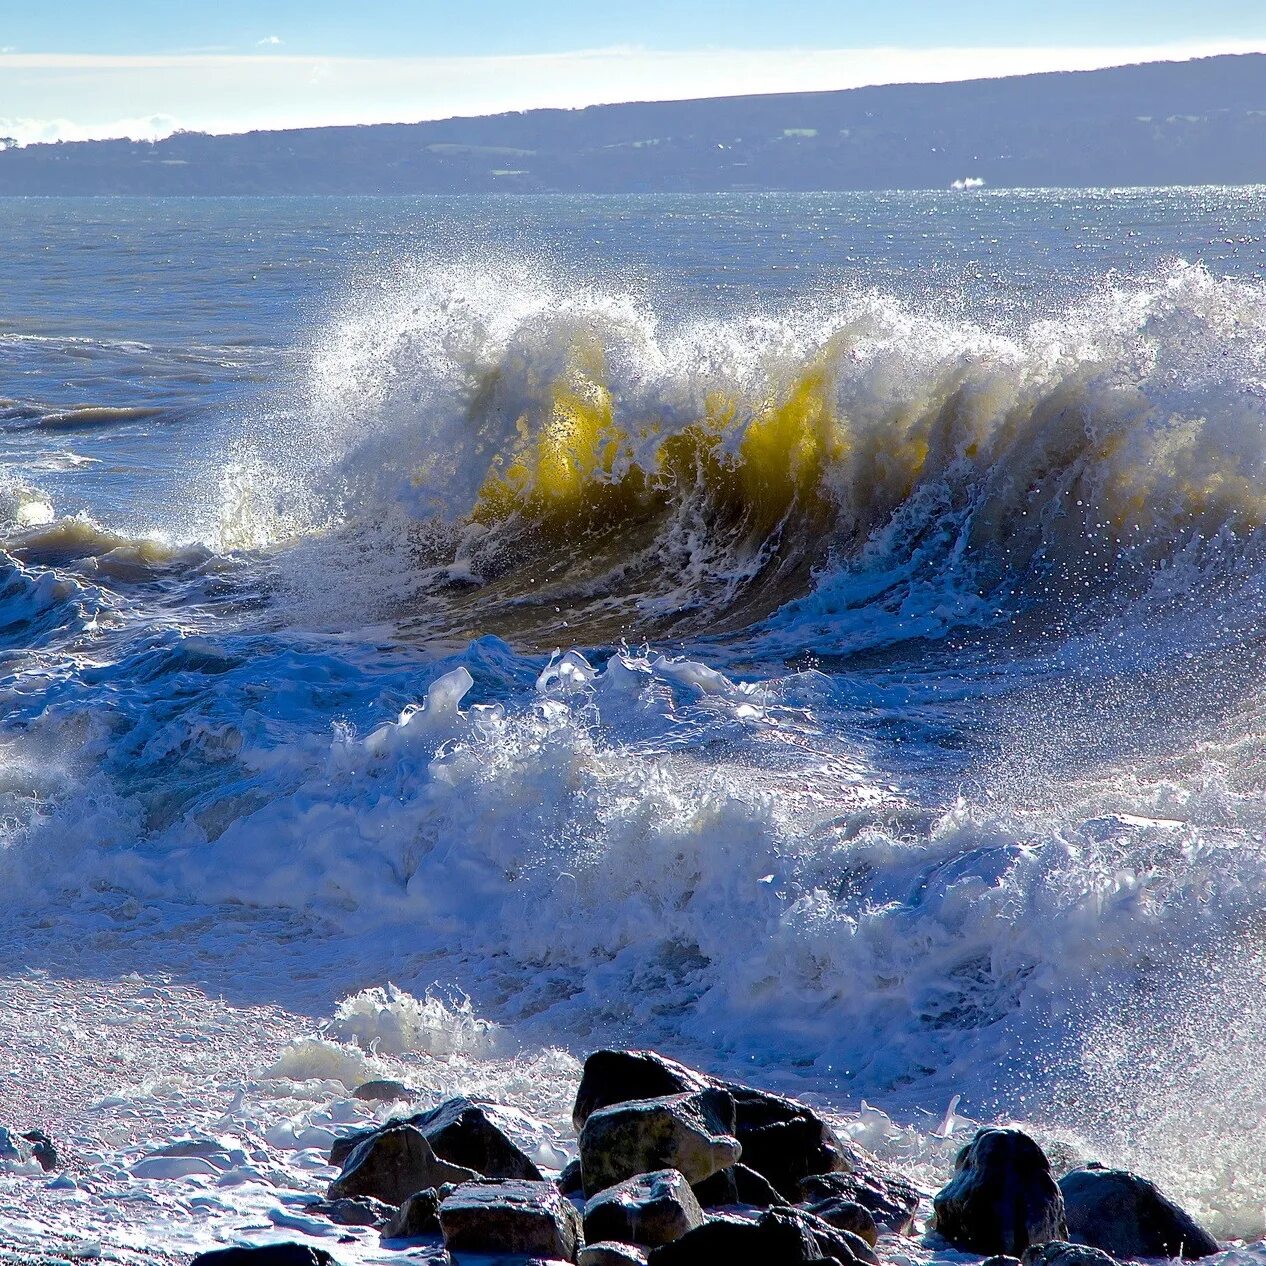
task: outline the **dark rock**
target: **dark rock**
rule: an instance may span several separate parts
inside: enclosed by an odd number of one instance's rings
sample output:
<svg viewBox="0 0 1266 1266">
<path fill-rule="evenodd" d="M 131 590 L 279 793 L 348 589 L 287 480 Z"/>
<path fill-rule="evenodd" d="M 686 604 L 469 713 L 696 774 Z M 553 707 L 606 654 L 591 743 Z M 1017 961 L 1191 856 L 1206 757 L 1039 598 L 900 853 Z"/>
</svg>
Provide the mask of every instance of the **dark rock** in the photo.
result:
<svg viewBox="0 0 1266 1266">
<path fill-rule="evenodd" d="M 1069 1238 L 1119 1258 L 1164 1257 L 1202 1258 L 1219 1251 L 1218 1243 L 1190 1215 L 1163 1194 L 1152 1182 L 1128 1171 L 1089 1167 L 1066 1174 L 1058 1183 L 1064 1199 Z"/>
<path fill-rule="evenodd" d="M 934 1199 L 934 1229 L 961 1250 L 982 1254 L 1020 1254 L 1032 1244 L 1067 1239 L 1063 1200 L 1045 1155 L 1035 1141 L 1019 1129 L 981 1129 L 957 1157 L 954 1177 Z"/>
<path fill-rule="evenodd" d="M 859 1237 L 873 1248 L 878 1241 L 878 1228 L 872 1212 L 860 1204 L 835 1195 L 808 1205 L 808 1211 L 838 1229 L 847 1231 Z"/>
<path fill-rule="evenodd" d="M 453 1098 L 431 1111 L 412 1118 L 410 1122 L 425 1135 L 438 1156 L 455 1164 L 469 1168 L 488 1178 L 513 1178 L 541 1181 L 542 1175 L 538 1168 L 507 1136 L 494 1122 L 484 1107 L 467 1098 Z"/>
<path fill-rule="evenodd" d="M 694 1187 L 695 1195 L 704 1209 L 739 1204 L 760 1208 L 776 1207 L 787 1203 L 781 1195 L 762 1175 L 740 1163 L 718 1172 Z"/>
<path fill-rule="evenodd" d="M 683 1175 L 675 1169 L 666 1169 L 633 1177 L 599 1192 L 588 1200 L 583 1211 L 584 1235 L 587 1242 L 611 1240 L 653 1247 L 671 1242 L 704 1222 L 704 1215 L 698 1201 Z"/>
<path fill-rule="evenodd" d="M 871 1266 L 878 1266 L 879 1260 L 871 1245 L 855 1233 L 848 1230 L 836 1227 L 809 1211 L 795 1209 L 785 1211 L 796 1218 L 813 1234 L 823 1254 L 849 1266 L 853 1263 L 867 1263 Z"/>
<path fill-rule="evenodd" d="M 360 1196 L 369 1196 L 397 1206 L 416 1192 L 448 1182 L 460 1183 L 478 1177 L 473 1171 L 437 1158 L 429 1142 L 421 1132 L 409 1125 L 395 1125 L 373 1134 L 358 1145 L 348 1158 L 343 1171 L 329 1186 L 329 1199 Z"/>
<path fill-rule="evenodd" d="M 194 1257 L 189 1266 L 337 1266 L 336 1260 L 325 1250 L 292 1242 L 252 1247 L 237 1247 L 205 1252 Z"/>
<path fill-rule="evenodd" d="M 587 1245 L 579 1251 L 578 1266 L 645 1266 L 647 1259 L 645 1252 L 634 1245 L 610 1241 L 604 1241 Z"/>
<path fill-rule="evenodd" d="M 410 1195 L 382 1229 L 382 1236 L 387 1239 L 437 1236 L 441 1234 L 438 1211 L 442 1196 L 434 1187 Z M 451 1189 L 445 1187 L 444 1194 L 449 1194 Z"/>
<path fill-rule="evenodd" d="M 733 1134 L 733 1102 L 724 1092 L 706 1090 L 698 1092 L 624 1102 L 596 1110 L 589 1115 L 580 1134 L 580 1154 L 584 1191 L 588 1196 L 640 1174 L 671 1168 L 680 1171 L 689 1183 L 698 1183 L 739 1160 L 741 1149 Z"/>
<path fill-rule="evenodd" d="M 590 1114 L 599 1109 L 636 1099 L 651 1099 L 708 1089 L 713 1083 L 709 1077 L 651 1051 L 598 1050 L 586 1059 L 573 1110 L 573 1124 L 579 1134 Z"/>
<path fill-rule="evenodd" d="M 371 1080 L 356 1087 L 352 1093 L 356 1099 L 369 1102 L 389 1102 L 415 1099 L 419 1092 L 398 1081 L 390 1080 Z"/>
<path fill-rule="evenodd" d="M 1119 1266 L 1115 1258 L 1097 1248 L 1055 1240 L 1040 1245 L 1036 1244 L 1026 1249 L 1021 1259 L 1022 1266 Z"/>
<path fill-rule="evenodd" d="M 44 1130 L 34 1129 L 22 1133 L 21 1138 L 31 1145 L 32 1156 L 41 1166 L 45 1172 L 49 1172 L 58 1167 L 59 1159 L 55 1146 Z"/>
<path fill-rule="evenodd" d="M 1020 1259 L 1012 1256 L 1004 1255 L 994 1255 L 984 1260 L 980 1266 L 1020 1266 Z"/>
<path fill-rule="evenodd" d="M 904 1176 L 885 1167 L 873 1156 L 854 1146 L 849 1152 L 850 1171 L 810 1176 L 799 1183 L 799 1195 L 802 1200 L 811 1204 L 832 1198 L 853 1202 L 868 1210 L 879 1228 L 903 1235 L 911 1234 L 920 1201 L 919 1189 Z"/>
<path fill-rule="evenodd" d="M 649 1266 L 770 1266 L 773 1262 L 783 1266 L 813 1261 L 821 1257 L 821 1250 L 811 1233 L 794 1220 L 768 1223 L 742 1221 L 730 1218 L 715 1218 L 670 1244 L 652 1250 L 648 1257 Z"/>
<path fill-rule="evenodd" d="M 582 1174 L 580 1162 L 578 1158 L 569 1162 L 559 1174 L 555 1181 L 560 1191 L 564 1194 L 568 1195 L 582 1192 L 583 1188 Z"/>
<path fill-rule="evenodd" d="M 396 1208 L 374 1198 L 362 1196 L 332 1200 L 318 1200 L 304 1206 L 305 1213 L 326 1218 L 337 1225 L 379 1227 L 395 1215 Z"/>
<path fill-rule="evenodd" d="M 357 1131 L 349 1135 L 334 1140 L 328 1154 L 328 1163 L 333 1166 L 342 1167 L 355 1148 L 384 1129 L 405 1123 L 403 1118 L 394 1118 L 383 1126 Z"/>
<path fill-rule="evenodd" d="M 581 1240 L 581 1216 L 552 1183 L 521 1180 L 493 1180 L 465 1183 L 440 1203 L 438 1214 L 446 1248 L 451 1256 L 460 1253 L 535 1255 L 574 1263 Z"/>
<path fill-rule="evenodd" d="M 670 1244 L 655 1249 L 648 1255 L 649 1266 L 787 1266 L 820 1261 L 827 1256 L 811 1230 L 788 1208 L 767 1211 L 756 1223 L 724 1217 L 711 1220 Z"/>
<path fill-rule="evenodd" d="M 743 1148 L 744 1163 L 765 1176 L 787 1199 L 794 1199 L 796 1182 L 808 1175 L 847 1168 L 847 1150 L 826 1123 L 809 1108 L 790 1099 L 735 1083 L 720 1081 L 650 1051 L 599 1051 L 588 1056 L 572 1114 L 578 1133 L 593 1111 L 632 1100 L 658 1098 L 716 1087 L 729 1093 L 736 1105 L 735 1134 Z"/>
<path fill-rule="evenodd" d="M 788 1199 L 794 1199 L 801 1179 L 811 1175 L 849 1169 L 849 1152 L 825 1121 L 809 1108 L 791 1099 L 734 1083 L 719 1082 L 735 1101 L 736 1135 L 742 1147 L 744 1164 L 760 1173 Z"/>
</svg>

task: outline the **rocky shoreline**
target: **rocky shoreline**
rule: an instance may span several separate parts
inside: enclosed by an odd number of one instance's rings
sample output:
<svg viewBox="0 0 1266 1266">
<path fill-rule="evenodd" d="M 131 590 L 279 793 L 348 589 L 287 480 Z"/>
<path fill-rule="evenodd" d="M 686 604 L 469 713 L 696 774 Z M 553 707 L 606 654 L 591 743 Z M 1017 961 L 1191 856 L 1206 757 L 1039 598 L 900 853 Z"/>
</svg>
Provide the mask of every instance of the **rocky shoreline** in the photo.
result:
<svg viewBox="0 0 1266 1266">
<path fill-rule="evenodd" d="M 982 1128 L 959 1154 L 951 1181 L 937 1193 L 924 1192 L 908 1177 L 837 1134 L 815 1111 L 795 1100 L 710 1076 L 649 1051 L 601 1050 L 586 1061 L 573 1112 L 579 1157 L 554 1178 L 544 1174 L 497 1123 L 497 1105 L 461 1098 L 336 1140 L 328 1159 L 342 1170 L 306 1212 L 341 1225 L 376 1229 L 387 1246 L 427 1245 L 453 1262 L 573 1263 L 577 1266 L 789 1266 L 877 1266 L 918 1242 L 926 1249 L 956 1250 L 989 1259 L 985 1266 L 1101 1266 L 1138 1258 L 1199 1259 L 1221 1250 L 1211 1235 L 1145 1177 L 1092 1164 L 1057 1177 L 1037 1141 L 1017 1128 Z M 206 1252 L 192 1266 L 339 1266 L 337 1257 L 323 1249 L 292 1242 Z M 406 1100 L 411 1092 L 400 1083 L 375 1082 L 357 1088 L 361 1099 Z"/>
</svg>

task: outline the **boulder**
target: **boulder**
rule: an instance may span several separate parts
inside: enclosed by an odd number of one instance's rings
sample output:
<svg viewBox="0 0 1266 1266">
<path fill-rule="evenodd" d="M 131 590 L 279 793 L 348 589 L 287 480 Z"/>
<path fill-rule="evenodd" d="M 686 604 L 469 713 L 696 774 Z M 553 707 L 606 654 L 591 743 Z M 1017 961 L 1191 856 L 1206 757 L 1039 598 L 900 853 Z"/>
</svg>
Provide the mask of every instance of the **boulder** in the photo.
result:
<svg viewBox="0 0 1266 1266">
<path fill-rule="evenodd" d="M 647 1259 L 645 1252 L 634 1245 L 610 1241 L 603 1241 L 590 1244 L 579 1251 L 578 1266 L 645 1266 Z"/>
<path fill-rule="evenodd" d="M 575 1263 L 582 1236 L 581 1217 L 573 1205 L 557 1189 L 553 1183 L 522 1180 L 490 1180 L 465 1183 L 441 1201 L 437 1214 L 449 1255 L 467 1254 L 538 1256 Z"/>
<path fill-rule="evenodd" d="M 979 1266 L 1020 1266 L 1020 1259 L 1009 1255 L 995 1255 L 985 1259 Z"/>
<path fill-rule="evenodd" d="M 866 1263 L 870 1266 L 878 1266 L 879 1260 L 871 1245 L 854 1232 L 834 1226 L 809 1211 L 796 1209 L 784 1211 L 796 1218 L 811 1232 L 818 1243 L 823 1256 L 830 1257 L 848 1266 L 852 1263 Z"/>
<path fill-rule="evenodd" d="M 584 1192 L 589 1196 L 634 1176 L 664 1169 L 677 1169 L 692 1185 L 737 1162 L 742 1149 L 733 1135 L 733 1102 L 724 1092 L 704 1091 L 619 1103 L 590 1113 L 580 1134 L 580 1154 Z"/>
<path fill-rule="evenodd" d="M 1120 1258 L 1151 1257 L 1180 1257 L 1194 1260 L 1220 1251 L 1215 1239 L 1179 1206 L 1166 1197 L 1152 1182 L 1128 1171 L 1090 1167 L 1069 1172 L 1060 1181 L 1068 1229 L 1068 1238 Z"/>
<path fill-rule="evenodd" d="M 675 1169 L 666 1169 L 633 1177 L 597 1193 L 586 1202 L 583 1213 L 584 1236 L 587 1242 L 610 1240 L 652 1247 L 671 1242 L 704 1222 L 704 1215 L 699 1203 L 684 1176 Z"/>
<path fill-rule="evenodd" d="M 527 1156 L 495 1123 L 484 1107 L 467 1098 L 453 1098 L 431 1111 L 411 1118 L 410 1122 L 425 1135 L 438 1156 L 455 1164 L 469 1168 L 488 1178 L 513 1178 L 542 1181 L 542 1173 Z"/>
<path fill-rule="evenodd" d="M 729 1092 L 736 1106 L 735 1134 L 743 1148 L 744 1163 L 764 1175 L 787 1199 L 794 1199 L 796 1182 L 807 1175 L 847 1168 L 847 1150 L 830 1128 L 814 1111 L 796 1101 L 736 1083 L 720 1081 L 651 1051 L 600 1050 L 587 1058 L 573 1111 L 573 1123 L 579 1133 L 593 1111 L 632 1100 L 658 1098 L 716 1088 Z"/>
<path fill-rule="evenodd" d="M 394 1125 L 373 1134 L 360 1143 L 348 1157 L 342 1173 L 329 1185 L 328 1196 L 332 1201 L 346 1197 L 367 1196 L 398 1206 L 416 1192 L 450 1182 L 459 1183 L 479 1177 L 472 1170 L 452 1164 L 437 1157 L 429 1142 L 421 1132 L 409 1125 Z"/>
<path fill-rule="evenodd" d="M 744 1164 L 760 1173 L 786 1198 L 794 1199 L 801 1179 L 811 1175 L 849 1169 L 849 1152 L 827 1123 L 810 1108 L 791 1099 L 730 1082 L 719 1082 L 735 1101 L 736 1135 L 742 1148 Z"/>
<path fill-rule="evenodd" d="M 201 1253 L 192 1259 L 190 1266 L 338 1266 L 336 1260 L 326 1250 L 291 1242 L 253 1247 L 235 1247 Z"/>
<path fill-rule="evenodd" d="M 981 1129 L 957 1157 L 954 1177 L 934 1198 L 934 1228 L 957 1248 L 982 1255 L 1003 1254 L 1020 1255 L 1031 1245 L 1067 1239 L 1063 1200 L 1041 1147 L 1029 1136 L 1016 1128 Z"/>
<path fill-rule="evenodd" d="M 1026 1249 L 1021 1259 L 1022 1266 L 1120 1266 L 1112 1256 L 1096 1248 L 1054 1239 L 1044 1244 L 1035 1244 Z"/>
<path fill-rule="evenodd" d="M 808 1205 L 808 1211 L 834 1227 L 856 1235 L 873 1248 L 878 1241 L 878 1228 L 872 1213 L 861 1204 L 836 1196 L 832 1196 Z"/>
<path fill-rule="evenodd" d="M 712 1219 L 670 1244 L 652 1250 L 648 1258 L 649 1266 L 790 1266 L 827 1260 L 850 1266 L 852 1258 L 846 1260 L 828 1255 L 806 1223 L 791 1209 L 774 1209 L 766 1212 L 755 1222 L 723 1217 Z"/>
<path fill-rule="evenodd" d="M 362 1196 L 332 1200 L 318 1200 L 304 1205 L 304 1212 L 311 1215 L 323 1217 L 338 1225 L 379 1227 L 396 1215 L 396 1208 L 374 1198 Z"/>
<path fill-rule="evenodd" d="M 578 1133 L 582 1130 L 590 1114 L 599 1109 L 636 1099 L 651 1099 L 704 1090 L 712 1086 L 711 1078 L 651 1051 L 598 1050 L 586 1059 L 573 1110 L 573 1124 Z"/>
<path fill-rule="evenodd" d="M 354 1098 L 368 1102 L 390 1102 L 413 1099 L 418 1097 L 419 1092 L 398 1081 L 381 1079 L 366 1082 L 359 1085 L 352 1092 Z"/>
<path fill-rule="evenodd" d="M 382 1237 L 386 1239 L 427 1237 L 441 1235 L 438 1211 L 442 1198 L 451 1192 L 454 1188 L 446 1187 L 440 1190 L 430 1188 L 416 1192 L 407 1198 L 381 1230 Z"/>
<path fill-rule="evenodd" d="M 21 1138 L 30 1146 L 32 1156 L 41 1166 L 45 1172 L 49 1172 L 58 1167 L 59 1157 L 55 1147 L 48 1135 L 42 1129 L 32 1129 L 21 1134 Z"/>
<path fill-rule="evenodd" d="M 904 1176 L 883 1166 L 876 1158 L 855 1146 L 850 1151 L 850 1170 L 810 1176 L 800 1182 L 798 1192 L 801 1201 L 811 1204 L 834 1198 L 858 1204 L 870 1212 L 878 1228 L 902 1235 L 911 1234 L 920 1201 L 919 1189 Z"/>
<path fill-rule="evenodd" d="M 574 1159 L 565 1166 L 555 1180 L 556 1184 L 561 1192 L 568 1195 L 582 1192 L 583 1188 L 582 1173 L 579 1159 Z"/>
<path fill-rule="evenodd" d="M 744 1205 L 760 1208 L 776 1207 L 787 1203 L 781 1195 L 762 1175 L 740 1163 L 720 1171 L 694 1187 L 696 1197 L 705 1209 L 731 1205 Z"/>
</svg>

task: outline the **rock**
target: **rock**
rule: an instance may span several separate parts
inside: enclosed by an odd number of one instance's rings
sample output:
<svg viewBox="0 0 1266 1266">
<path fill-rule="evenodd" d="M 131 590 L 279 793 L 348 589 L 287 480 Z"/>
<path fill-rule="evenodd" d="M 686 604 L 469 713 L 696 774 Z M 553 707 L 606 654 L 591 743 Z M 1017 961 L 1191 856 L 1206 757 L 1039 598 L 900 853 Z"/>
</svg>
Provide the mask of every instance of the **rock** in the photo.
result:
<svg viewBox="0 0 1266 1266">
<path fill-rule="evenodd" d="M 692 1185 L 737 1162 L 742 1150 L 733 1135 L 733 1102 L 724 1092 L 705 1091 L 625 1102 L 596 1110 L 589 1115 L 580 1134 L 580 1154 L 584 1191 L 589 1196 L 634 1176 L 668 1168 L 677 1169 Z"/>
<path fill-rule="evenodd" d="M 21 1138 L 31 1146 L 31 1153 L 33 1158 L 38 1161 L 44 1171 L 49 1172 L 58 1167 L 59 1159 L 55 1146 L 45 1132 L 39 1129 L 34 1129 L 22 1133 Z"/>
<path fill-rule="evenodd" d="M 740 1163 L 720 1171 L 697 1185 L 694 1190 L 699 1203 L 705 1208 L 739 1204 L 760 1208 L 776 1207 L 787 1203 L 778 1191 L 760 1174 Z"/>
<path fill-rule="evenodd" d="M 1031 1245 L 1067 1239 L 1063 1200 L 1048 1161 L 1038 1144 L 1020 1129 L 981 1129 L 957 1157 L 954 1177 L 934 1199 L 934 1229 L 960 1249 L 984 1255 L 999 1254 L 1019 1255 Z"/>
<path fill-rule="evenodd" d="M 465 1183 L 440 1202 L 438 1213 L 446 1248 L 451 1256 L 459 1253 L 536 1255 L 574 1263 L 581 1240 L 581 1215 L 552 1183 L 521 1180 L 492 1180 Z"/>
<path fill-rule="evenodd" d="M 33 1149 L 24 1137 L 5 1127 L 0 1127 L 0 1162 L 5 1162 L 13 1164 L 24 1164 L 34 1158 Z"/>
<path fill-rule="evenodd" d="M 760 1173 L 788 1199 L 794 1199 L 800 1180 L 807 1176 L 849 1169 L 849 1152 L 826 1122 L 808 1107 L 788 1098 L 729 1082 L 718 1082 L 719 1086 L 730 1094 L 735 1103 L 736 1123 L 735 1134 L 741 1144 L 744 1164 Z"/>
<path fill-rule="evenodd" d="M 573 1123 L 579 1133 L 593 1111 L 633 1100 L 658 1098 L 716 1088 L 729 1092 L 736 1106 L 735 1134 L 743 1148 L 744 1164 L 764 1175 L 786 1198 L 794 1199 L 796 1182 L 806 1176 L 847 1167 L 847 1151 L 827 1124 L 808 1107 L 786 1098 L 736 1083 L 719 1081 L 651 1051 L 600 1050 L 587 1058 L 573 1111 Z"/>
<path fill-rule="evenodd" d="M 808 1211 L 837 1229 L 847 1231 L 859 1237 L 872 1248 L 877 1244 L 878 1228 L 874 1217 L 870 1211 L 860 1204 L 838 1196 L 832 1196 L 808 1205 Z"/>
<path fill-rule="evenodd" d="M 573 1124 L 578 1133 L 582 1130 L 590 1114 L 596 1110 L 632 1100 L 657 1098 L 709 1089 L 713 1083 L 708 1077 L 651 1051 L 598 1050 L 586 1059 L 573 1110 Z"/>
<path fill-rule="evenodd" d="M 434 1187 L 410 1195 L 381 1230 L 382 1237 L 386 1239 L 437 1236 L 441 1234 L 438 1211 L 442 1196 Z M 454 1189 L 446 1187 L 442 1189 L 445 1197 Z"/>
<path fill-rule="evenodd" d="M 611 1241 L 604 1241 L 588 1245 L 579 1251 L 578 1266 L 644 1266 L 647 1260 L 645 1252 L 633 1245 Z"/>
<path fill-rule="evenodd" d="M 583 1186 L 581 1168 L 579 1159 L 574 1159 L 567 1164 L 559 1174 L 555 1181 L 560 1191 L 564 1194 L 568 1195 L 582 1192 Z"/>
<path fill-rule="evenodd" d="M 666 1169 L 633 1177 L 601 1191 L 588 1200 L 583 1211 L 585 1241 L 612 1240 L 652 1247 L 671 1242 L 704 1222 L 704 1213 L 684 1176 L 675 1169 Z"/>
<path fill-rule="evenodd" d="M 885 1167 L 874 1157 L 855 1146 L 849 1153 L 850 1171 L 810 1176 L 799 1183 L 799 1197 L 810 1205 L 833 1197 L 855 1203 L 870 1211 L 878 1228 L 902 1235 L 911 1234 L 920 1201 L 920 1193 L 913 1183 L 902 1175 Z"/>
<path fill-rule="evenodd" d="M 336 1260 L 325 1250 L 292 1242 L 252 1247 L 236 1247 L 205 1252 L 194 1257 L 189 1266 L 337 1266 Z"/>
<path fill-rule="evenodd" d="M 981 1264 L 981 1266 L 1020 1266 L 1020 1259 L 1009 1255 L 996 1255 L 986 1258 Z"/>
<path fill-rule="evenodd" d="M 871 1245 L 854 1232 L 834 1226 L 811 1212 L 796 1209 L 785 1211 L 797 1218 L 814 1235 L 824 1256 L 830 1257 L 848 1266 L 852 1263 L 867 1263 L 871 1266 L 878 1266 L 879 1260 Z"/>
<path fill-rule="evenodd" d="M 368 1196 L 398 1206 L 416 1192 L 448 1182 L 460 1183 L 479 1177 L 473 1171 L 438 1158 L 427 1139 L 421 1132 L 409 1125 L 395 1125 L 373 1134 L 358 1145 L 348 1158 L 343 1171 L 330 1185 L 328 1195 L 331 1200 L 345 1197 Z"/>
<path fill-rule="evenodd" d="M 417 1098 L 419 1092 L 398 1081 L 379 1079 L 362 1083 L 353 1090 L 353 1097 L 359 1100 L 370 1102 L 390 1102 Z"/>
<path fill-rule="evenodd" d="M 310 1215 L 323 1217 L 338 1225 L 379 1227 L 397 1214 L 394 1207 L 374 1198 L 362 1196 L 330 1200 L 318 1200 L 304 1206 L 304 1211 Z"/>
<path fill-rule="evenodd" d="M 1064 1241 L 1054 1240 L 1041 1245 L 1035 1244 L 1026 1249 L 1021 1259 L 1022 1266 L 1120 1266 L 1112 1256 L 1096 1248 Z"/>
<path fill-rule="evenodd" d="M 439 1158 L 472 1170 L 478 1175 L 490 1178 L 523 1178 L 539 1182 L 542 1176 L 538 1168 L 505 1134 L 495 1123 L 486 1107 L 466 1098 L 454 1098 L 433 1109 L 407 1117 L 393 1118 L 383 1126 L 359 1131 L 335 1141 L 329 1153 L 329 1164 L 341 1166 L 360 1143 L 388 1129 L 407 1124 L 422 1132 Z"/>
<path fill-rule="evenodd" d="M 431 1111 L 412 1118 L 410 1122 L 425 1135 L 438 1156 L 453 1163 L 469 1168 L 488 1178 L 513 1178 L 541 1181 L 542 1175 L 537 1166 L 508 1137 L 494 1122 L 484 1107 L 467 1098 L 454 1098 Z"/>
<path fill-rule="evenodd" d="M 811 1231 L 788 1210 L 770 1210 L 755 1222 L 723 1217 L 710 1220 L 672 1243 L 652 1250 L 648 1258 L 649 1266 L 787 1266 L 818 1261 L 825 1255 Z"/>
<path fill-rule="evenodd" d="M 1165 1257 L 1201 1258 L 1219 1251 L 1219 1245 L 1207 1231 L 1148 1180 L 1127 1171 L 1090 1167 L 1069 1172 L 1060 1181 L 1068 1227 L 1068 1238 L 1099 1249 L 1118 1258 Z"/>
</svg>

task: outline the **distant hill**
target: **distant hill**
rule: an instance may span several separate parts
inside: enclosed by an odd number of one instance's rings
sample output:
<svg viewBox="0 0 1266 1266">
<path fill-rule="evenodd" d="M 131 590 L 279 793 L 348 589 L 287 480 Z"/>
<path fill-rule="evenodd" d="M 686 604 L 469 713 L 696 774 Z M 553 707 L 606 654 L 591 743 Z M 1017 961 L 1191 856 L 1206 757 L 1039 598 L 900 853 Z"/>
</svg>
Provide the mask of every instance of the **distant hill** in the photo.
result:
<svg viewBox="0 0 1266 1266">
<path fill-rule="evenodd" d="M 970 178 L 1007 187 L 1266 183 L 1266 55 L 1251 54 L 1081 72 L 1056 73 L 944 84 L 883 86 L 849 90 L 599 106 L 574 111 L 544 110 L 422 123 L 303 129 L 222 136 L 182 132 L 160 142 L 100 141 L 0 149 L 0 194 L 391 194 L 404 193 L 936 189 Z"/>
</svg>

